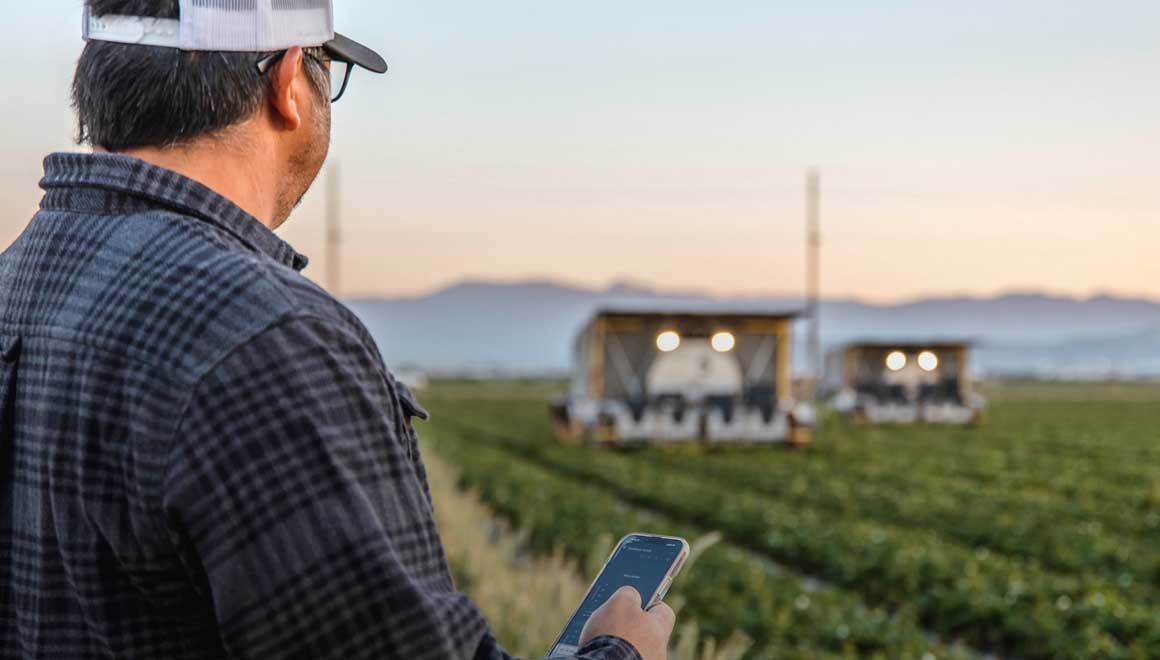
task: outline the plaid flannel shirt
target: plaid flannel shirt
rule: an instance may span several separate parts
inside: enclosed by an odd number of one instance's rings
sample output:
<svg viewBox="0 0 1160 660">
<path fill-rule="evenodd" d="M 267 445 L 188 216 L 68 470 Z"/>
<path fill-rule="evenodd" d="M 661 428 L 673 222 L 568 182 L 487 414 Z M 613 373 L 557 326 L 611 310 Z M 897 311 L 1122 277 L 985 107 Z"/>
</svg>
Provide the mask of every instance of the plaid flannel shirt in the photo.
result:
<svg viewBox="0 0 1160 660">
<path fill-rule="evenodd" d="M 345 307 L 299 274 L 307 260 L 244 211 L 199 183 L 133 158 L 115 155 L 56 154 L 47 158 L 42 207 L 20 237 L 0 257 L 0 658 L 236 659 L 505 659 L 480 612 L 453 585 L 437 531 L 412 418 L 428 415 L 405 387 L 394 380 L 364 327 Z M 631 645 L 615 637 L 594 639 L 577 657 L 595 660 L 640 659 Z"/>
</svg>

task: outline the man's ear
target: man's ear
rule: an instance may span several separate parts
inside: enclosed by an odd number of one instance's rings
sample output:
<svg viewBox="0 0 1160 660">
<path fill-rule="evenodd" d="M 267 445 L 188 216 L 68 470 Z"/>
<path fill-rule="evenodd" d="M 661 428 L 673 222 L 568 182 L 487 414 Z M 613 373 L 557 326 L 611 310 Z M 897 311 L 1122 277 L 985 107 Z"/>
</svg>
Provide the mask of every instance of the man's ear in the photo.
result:
<svg viewBox="0 0 1160 660">
<path fill-rule="evenodd" d="M 305 55 L 301 47 L 293 47 L 281 58 L 271 73 L 272 93 L 270 100 L 274 110 L 289 130 L 297 130 L 302 124 L 302 113 L 309 100 L 301 95 L 302 86 L 295 85 L 296 77 L 306 74 L 303 68 Z"/>
</svg>

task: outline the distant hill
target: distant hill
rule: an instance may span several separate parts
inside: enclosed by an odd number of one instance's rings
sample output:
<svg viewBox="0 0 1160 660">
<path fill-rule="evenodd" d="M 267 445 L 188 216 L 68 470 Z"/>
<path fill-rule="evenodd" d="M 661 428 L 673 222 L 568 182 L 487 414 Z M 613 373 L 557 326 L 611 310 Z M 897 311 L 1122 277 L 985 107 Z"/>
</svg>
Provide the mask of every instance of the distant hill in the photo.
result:
<svg viewBox="0 0 1160 660">
<path fill-rule="evenodd" d="M 1022 375 L 1054 377 L 1069 379 L 1090 379 L 1111 376 L 1127 378 L 1160 377 L 1160 325 L 1140 332 L 1123 335 L 1065 341 L 1047 345 L 1029 344 L 984 344 L 977 350 L 976 359 L 982 372 L 997 375 Z"/>
<path fill-rule="evenodd" d="M 801 310 L 803 301 L 790 297 L 716 297 L 695 292 L 666 292 L 630 283 L 618 283 L 600 291 L 544 280 L 516 282 L 466 281 L 425 296 L 384 299 L 358 299 L 347 302 L 370 329 L 390 365 L 439 370 L 488 369 L 522 372 L 564 371 L 570 365 L 571 347 L 576 331 L 600 307 L 627 307 L 655 309 L 721 309 L 778 311 Z M 1160 301 L 1103 296 L 1081 299 L 1027 293 L 986 298 L 932 298 L 894 305 L 874 305 L 852 300 L 824 300 L 821 310 L 823 342 L 828 348 L 856 338 L 970 339 L 979 343 L 975 368 L 984 374 L 1031 374 L 1045 376 L 1160 375 Z M 805 352 L 798 348 L 794 360 L 801 366 Z"/>
</svg>

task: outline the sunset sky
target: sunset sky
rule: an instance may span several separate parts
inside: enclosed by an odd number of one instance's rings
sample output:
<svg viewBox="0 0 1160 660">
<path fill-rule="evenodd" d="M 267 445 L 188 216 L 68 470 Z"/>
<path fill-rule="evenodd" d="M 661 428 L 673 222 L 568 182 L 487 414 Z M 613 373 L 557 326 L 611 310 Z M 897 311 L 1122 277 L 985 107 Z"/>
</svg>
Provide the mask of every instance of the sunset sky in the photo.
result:
<svg viewBox="0 0 1160 660">
<path fill-rule="evenodd" d="M 345 217 L 342 296 L 419 294 L 465 278 L 507 279 L 544 277 L 598 287 L 623 278 L 662 287 L 748 293 L 797 293 L 803 288 L 803 176 L 811 164 L 823 172 L 826 294 L 884 301 L 931 294 L 982 294 L 1031 289 L 1076 295 L 1106 292 L 1160 298 L 1160 2 L 1139 1 L 801 2 L 644 0 L 591 2 L 336 0 L 339 30 L 381 49 L 393 68 L 385 78 L 356 71 L 348 93 L 336 107 L 332 158 L 341 162 Z M 0 250 L 18 236 L 37 204 L 43 155 L 72 147 L 67 88 L 80 48 L 80 0 L 10 3 L 10 33 L 0 44 L 4 159 L 0 159 Z M 308 274 L 322 278 L 324 266 L 321 184 L 280 234 L 315 260 Z"/>
</svg>

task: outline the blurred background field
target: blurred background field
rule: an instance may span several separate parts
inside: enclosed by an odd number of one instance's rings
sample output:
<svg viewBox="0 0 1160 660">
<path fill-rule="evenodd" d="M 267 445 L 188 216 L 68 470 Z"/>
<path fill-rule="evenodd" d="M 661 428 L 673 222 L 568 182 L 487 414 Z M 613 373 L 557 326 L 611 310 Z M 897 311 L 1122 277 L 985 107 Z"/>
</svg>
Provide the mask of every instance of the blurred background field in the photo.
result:
<svg viewBox="0 0 1160 660">
<path fill-rule="evenodd" d="M 860 427 L 827 417 L 821 441 L 805 449 L 679 447 L 613 450 L 561 446 L 552 436 L 545 401 L 563 385 L 555 380 L 519 381 L 436 381 L 421 396 L 434 418 L 421 429 L 435 484 L 440 523 L 462 586 L 484 604 L 506 643 L 536 656 L 566 618 L 609 540 L 630 531 L 648 530 L 696 538 L 718 531 L 723 541 L 707 549 L 674 588 L 684 623 L 694 622 L 705 639 L 748 638 L 744 658 L 883 657 L 1154 658 L 1160 649 L 1160 386 L 1147 384 L 1059 384 L 1018 382 L 986 385 L 988 422 L 978 428 L 915 426 Z M 517 570 L 499 570 L 469 563 L 481 538 L 491 538 L 491 551 Z M 445 485 L 452 480 L 473 492 L 473 512 L 456 518 L 445 511 L 447 503 L 463 496 Z M 528 586 L 536 573 L 555 576 L 539 587 Z"/>
</svg>

